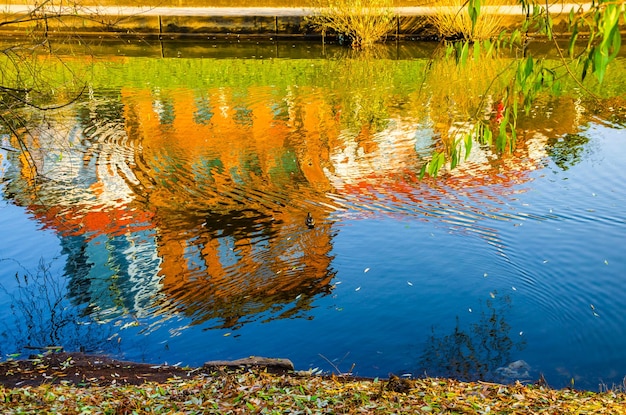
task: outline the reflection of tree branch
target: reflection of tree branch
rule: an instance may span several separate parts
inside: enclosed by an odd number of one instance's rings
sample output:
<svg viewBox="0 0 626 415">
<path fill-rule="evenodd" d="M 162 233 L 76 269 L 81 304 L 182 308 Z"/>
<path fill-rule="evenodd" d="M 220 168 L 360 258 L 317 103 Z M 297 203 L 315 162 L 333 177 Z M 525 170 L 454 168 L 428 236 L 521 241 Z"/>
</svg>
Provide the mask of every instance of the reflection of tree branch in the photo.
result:
<svg viewBox="0 0 626 415">
<path fill-rule="evenodd" d="M 6 126 L 14 137 L 16 137 L 18 143 L 22 152 L 26 157 L 28 161 L 29 166 L 35 173 L 35 175 L 38 175 L 38 171 L 35 160 L 18 132 L 13 126 L 10 121 L 5 118 L 4 114 L 0 114 L 0 120 L 4 126 Z M 24 125 L 23 126 L 28 132 L 28 128 Z"/>
<path fill-rule="evenodd" d="M 85 84 L 81 89 L 71 100 L 58 105 L 50 106 L 45 106 L 47 107 L 37 105 L 31 102 L 29 102 L 16 95 L 10 94 L 15 100 L 27 106 L 29 106 L 38 110 L 45 111 L 52 110 L 61 109 L 70 105 L 77 101 L 82 95 L 86 88 Z"/>
<path fill-rule="evenodd" d="M 39 11 L 44 9 L 44 6 L 53 0 L 44 0 L 41 4 L 37 6 L 32 10 L 22 17 L 19 17 L 13 20 L 8 21 L 0 22 L 0 27 L 7 25 L 17 24 L 32 21 L 41 20 L 46 17 L 33 18 Z"/>
<path fill-rule="evenodd" d="M 86 8 L 77 3 L 52 12 L 46 10 L 44 6 L 52 0 L 46 0 L 44 3 L 12 20 L 0 22 L 0 27 L 15 25 L 31 22 L 46 21 L 50 19 L 55 19 L 59 21 L 66 17 L 76 17 L 81 10 L 85 13 L 80 13 L 80 17 L 85 20 L 99 24 L 103 26 L 110 27 L 114 26 L 123 21 L 128 19 L 128 16 L 119 16 L 115 19 L 110 19 L 107 22 L 98 11 L 93 11 Z"/>
<path fill-rule="evenodd" d="M 106 342 L 109 333 L 93 326 L 80 315 L 81 310 L 67 306 L 66 289 L 62 278 L 53 278 L 51 271 L 51 263 L 46 263 L 41 259 L 35 274 L 30 272 L 22 267 L 21 263 L 9 259 L 23 269 L 23 274 L 16 273 L 15 277 L 17 285 L 15 292 L 9 292 L 6 287 L 0 284 L 0 288 L 11 300 L 10 309 L 14 320 L 5 319 L 2 335 L 14 343 L 4 347 L 15 348 L 11 350 L 3 350 L 3 352 L 18 352 L 24 349 L 38 349 L 42 350 L 50 346 L 79 350 L 95 350 L 101 348 Z M 1 258 L 0 262 L 8 260 Z"/>
<path fill-rule="evenodd" d="M 14 88 L 3 86 L 0 85 L 0 92 L 8 92 L 6 93 L 13 92 L 29 93 L 32 89 L 18 88 Z M 11 94 L 12 97 L 17 98 L 16 96 L 12 95 Z"/>
<path fill-rule="evenodd" d="M 585 86 L 582 83 L 578 78 L 578 77 L 573 74 L 566 61 L 562 51 L 555 36 L 552 34 L 552 25 L 546 25 L 546 29 L 547 29 L 549 33 L 548 37 L 552 39 L 555 47 L 559 55 L 561 61 L 571 79 L 584 91 L 588 94 L 597 102 L 599 102 L 599 99 L 597 95 L 593 93 Z M 550 13 L 549 10 L 549 2 L 550 1 L 546 0 L 545 5 L 545 10 L 549 20 Z"/>
<path fill-rule="evenodd" d="M 464 331 L 461 327 L 460 319 L 457 315 L 455 328 L 452 333 L 441 337 L 436 336 L 434 329 L 419 363 L 425 369 L 429 371 L 429 375 L 453 376 L 467 380 L 493 378 L 497 368 L 506 364 L 510 357 L 511 350 L 515 344 L 509 336 L 510 327 L 505 319 L 505 314 L 510 306 L 510 297 L 503 297 L 503 303 L 500 308 L 496 309 L 491 301 L 487 301 L 486 306 L 488 310 L 481 313 L 480 321 L 470 326 L 470 330 Z M 523 342 L 516 346 L 523 348 Z"/>
<path fill-rule="evenodd" d="M 24 117 L 16 113 L 14 107 L 29 107 L 41 111 L 58 110 L 77 102 L 87 88 L 84 84 L 71 98 L 61 104 L 49 105 L 43 105 L 32 100 L 26 94 L 42 92 L 37 86 L 42 77 L 35 65 L 24 65 L 24 55 L 36 52 L 36 48 L 46 45 L 45 41 L 26 48 L 18 46 L 12 46 L 1 51 L 0 52 L 7 61 L 7 66 L 2 72 L 8 74 L 14 85 L 0 85 L 0 92 L 3 96 L 0 107 L 3 111 L 0 115 L 0 121 L 17 141 L 31 170 L 37 175 L 39 174 L 36 164 L 23 138 L 23 133 L 31 135 Z M 48 15 L 36 16 L 53 0 L 45 0 L 42 4 L 38 5 L 25 16 L 10 21 L 0 23 L 0 27 L 48 17 Z M 24 80 L 23 73 L 32 78 L 32 85 L 23 86 Z M 73 77 L 76 77 L 71 68 L 61 61 L 65 69 L 69 71 Z"/>
<path fill-rule="evenodd" d="M 514 59 L 501 71 L 494 76 L 491 80 L 489 84 L 483 94 L 481 94 L 481 98 L 476 108 L 476 112 L 474 114 L 473 119 L 479 119 L 479 113 L 483 110 L 483 106 L 487 97 L 489 96 L 488 93 L 497 80 L 508 71 L 515 63 Z"/>
</svg>

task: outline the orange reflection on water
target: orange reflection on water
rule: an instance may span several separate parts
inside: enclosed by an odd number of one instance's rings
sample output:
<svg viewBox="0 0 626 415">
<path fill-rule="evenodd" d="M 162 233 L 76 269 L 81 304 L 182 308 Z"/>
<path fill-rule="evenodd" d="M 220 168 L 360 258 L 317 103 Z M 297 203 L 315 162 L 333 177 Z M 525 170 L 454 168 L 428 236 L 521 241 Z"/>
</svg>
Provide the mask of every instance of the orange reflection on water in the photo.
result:
<svg viewBox="0 0 626 415">
<path fill-rule="evenodd" d="M 572 100 L 555 101 L 552 116 L 538 115 L 529 124 L 519 123 L 524 130 L 513 152 L 500 158 L 477 146 L 471 160 L 437 180 L 419 180 L 417 176 L 422 162 L 416 136 L 419 122 L 401 114 L 393 114 L 386 129 L 379 131 L 366 124 L 351 129 L 341 125 L 341 107 L 324 98 L 327 91 L 292 87 L 282 92 L 266 86 L 243 88 L 215 88 L 200 92 L 187 89 L 157 90 L 122 88 L 121 93 L 122 122 L 103 129 L 107 134 L 77 137 L 75 149 L 84 141 L 92 143 L 75 156 L 51 161 L 44 152 L 52 143 L 44 129 L 34 131 L 30 145 L 39 170 L 64 171 L 81 178 L 81 169 L 93 175 L 94 182 L 78 187 L 59 173 L 59 186 L 43 181 L 27 203 L 41 219 L 64 235 L 85 235 L 87 244 L 97 236 L 119 237 L 131 232 L 151 230 L 154 255 L 160 259 L 158 270 L 141 270 L 158 274 L 161 282 L 152 294 L 164 313 L 175 309 L 201 322 L 217 318 L 219 327 L 236 327 L 257 316 L 272 312 L 273 318 L 299 315 L 310 307 L 314 296 L 332 291 L 332 224 L 328 216 L 336 209 L 385 209 L 389 214 L 435 216 L 451 206 L 444 200 L 472 191 L 472 198 L 497 199 L 513 186 L 528 180 L 529 172 L 542 166 L 547 138 L 577 129 L 581 122 Z M 476 222 L 487 216 L 478 200 L 472 209 L 460 216 L 448 215 L 444 221 L 477 229 Z M 317 223 L 312 230 L 305 225 L 306 212 L 311 212 Z M 488 240 L 498 240 L 490 229 L 480 229 Z M 32 179 L 28 170 L 24 167 L 23 178 Z M 49 128 L 67 132 L 59 124 Z M 45 194 L 45 204 L 35 201 Z M 437 123 L 436 128 L 450 128 Z"/>
<path fill-rule="evenodd" d="M 210 116 L 200 121 L 193 115 L 200 110 L 198 94 L 188 90 L 177 90 L 170 94 L 156 94 L 146 90 L 121 92 L 127 122 L 126 130 L 130 139 L 140 144 L 142 151 L 136 174 L 147 201 L 143 208 L 154 213 L 158 255 L 161 259 L 162 292 L 167 293 L 169 306 L 194 316 L 195 322 L 217 317 L 227 326 L 236 326 L 243 316 L 277 308 L 299 296 L 298 308 L 304 308 L 315 294 L 328 291 L 331 278 L 330 267 L 331 233 L 325 210 L 317 204 L 330 185 L 322 170 L 324 152 L 320 149 L 329 147 L 319 139 L 336 135 L 336 125 L 321 124 L 320 108 L 324 101 L 312 99 L 296 107 L 285 101 L 273 101 L 270 88 L 251 88 L 248 92 L 258 100 L 237 102 L 236 91 L 221 89 L 209 90 L 199 98 Z M 304 223 L 306 212 L 312 212 L 317 222 L 315 229 L 308 229 Z M 174 115 L 166 122 L 157 109 L 168 106 Z"/>
</svg>

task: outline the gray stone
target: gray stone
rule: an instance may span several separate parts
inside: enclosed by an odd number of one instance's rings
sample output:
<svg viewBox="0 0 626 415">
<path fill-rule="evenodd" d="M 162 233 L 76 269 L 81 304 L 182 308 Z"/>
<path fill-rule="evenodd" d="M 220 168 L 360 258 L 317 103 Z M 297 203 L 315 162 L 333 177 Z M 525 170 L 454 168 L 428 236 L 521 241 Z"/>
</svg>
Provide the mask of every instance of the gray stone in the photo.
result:
<svg viewBox="0 0 626 415">
<path fill-rule="evenodd" d="M 497 368 L 496 373 L 503 378 L 509 380 L 516 380 L 529 379 L 530 377 L 529 372 L 531 368 L 524 360 L 518 360 L 508 364 L 507 366 Z"/>
<path fill-rule="evenodd" d="M 285 373 L 294 371 L 294 365 L 289 359 L 277 358 L 271 358 L 252 356 L 251 357 L 229 361 L 225 361 L 219 360 L 206 362 L 203 366 L 204 369 L 212 370 L 219 369 L 229 369 L 233 370 L 240 369 L 265 369 L 271 373 Z"/>
</svg>

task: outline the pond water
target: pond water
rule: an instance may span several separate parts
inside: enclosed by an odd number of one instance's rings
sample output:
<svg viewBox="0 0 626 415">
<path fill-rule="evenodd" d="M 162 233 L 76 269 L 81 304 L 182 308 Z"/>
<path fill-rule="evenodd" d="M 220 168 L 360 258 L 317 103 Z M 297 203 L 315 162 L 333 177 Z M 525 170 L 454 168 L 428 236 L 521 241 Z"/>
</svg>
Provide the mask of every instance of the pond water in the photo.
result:
<svg viewBox="0 0 626 415">
<path fill-rule="evenodd" d="M 432 44 L 400 44 L 371 59 L 340 49 L 296 43 L 205 45 L 151 45 L 139 43 L 125 49 L 115 44 L 93 58 L 68 54 L 52 81 L 86 88 L 71 105 L 49 112 L 21 109 L 23 139 L 30 151 L 24 156 L 14 135 L 2 127 L 0 227 L 4 232 L 0 244 L 0 301 L 5 317 L 0 325 L 0 351 L 3 356 L 51 345 L 132 360 L 195 366 L 214 359 L 233 359 L 254 355 L 291 358 L 297 369 L 385 377 L 389 374 L 447 376 L 469 379 L 536 381 L 542 373 L 550 385 L 597 389 L 599 384 L 620 384 L 626 373 L 626 172 L 625 62 L 621 57 L 612 67 L 615 75 L 601 88 L 601 103 L 583 98 L 573 85 L 558 97 L 543 97 L 530 115 L 521 119 L 515 152 L 501 156 L 476 143 L 468 160 L 435 178 L 417 178 L 426 158 L 450 133 L 464 129 L 464 114 L 491 81 L 497 64 L 463 76 L 438 67 L 438 76 L 427 75 Z M 59 66 L 59 61 L 42 59 L 41 65 Z M 315 227 L 305 225 L 308 212 L 315 219 Z"/>
</svg>

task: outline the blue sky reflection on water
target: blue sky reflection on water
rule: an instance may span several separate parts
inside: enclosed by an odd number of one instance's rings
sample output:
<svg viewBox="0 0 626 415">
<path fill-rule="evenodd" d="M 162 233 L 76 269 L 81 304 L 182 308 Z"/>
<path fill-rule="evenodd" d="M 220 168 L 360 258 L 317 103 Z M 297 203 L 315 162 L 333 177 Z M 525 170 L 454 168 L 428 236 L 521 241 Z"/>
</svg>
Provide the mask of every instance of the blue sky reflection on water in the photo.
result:
<svg viewBox="0 0 626 415">
<path fill-rule="evenodd" d="M 385 371 L 413 373 L 421 369 L 433 375 L 444 368 L 420 367 L 421 354 L 432 335 L 440 339 L 453 333 L 457 319 L 461 330 L 473 336 L 472 327 L 481 321 L 480 314 L 496 310 L 509 327 L 504 340 L 510 341 L 507 363 L 523 358 L 530 366 L 534 377 L 540 372 L 565 384 L 574 376 L 577 384 L 593 387 L 585 378 L 602 366 L 607 378 L 621 372 L 614 364 L 620 362 L 626 336 L 621 336 L 620 314 L 626 304 L 616 287 L 626 268 L 626 262 L 620 244 L 625 221 L 617 215 L 624 205 L 617 161 L 623 152 L 617 130 L 601 129 L 592 131 L 593 155 L 565 172 L 550 164 L 534 173 L 532 181 L 512 190 L 512 197 L 494 204 L 499 210 L 504 203 L 516 218 L 509 220 L 483 219 L 482 226 L 493 230 L 499 242 L 451 225 L 439 217 L 432 219 L 417 215 L 392 216 L 376 212 L 360 213 L 341 212 L 334 217 L 333 268 L 338 270 L 331 295 L 321 297 L 314 302 L 314 318 L 250 323 L 238 330 L 203 331 L 199 328 L 186 328 L 198 334 L 162 339 L 170 349 L 161 356 L 175 355 L 185 362 L 201 363 L 193 346 L 200 342 L 211 346 L 217 355 L 230 358 L 246 355 L 251 348 L 260 354 L 288 356 L 301 366 L 335 370 L 325 359 L 329 359 L 339 368 L 370 376 L 385 375 Z M 576 183 L 583 179 L 591 184 Z"/>
<path fill-rule="evenodd" d="M 254 354 L 291 358 L 298 369 L 319 368 L 325 371 L 350 371 L 362 376 L 386 376 L 391 372 L 507 380 L 501 369 L 513 362 L 525 361 L 522 380 L 535 380 L 541 372 L 553 386 L 565 386 L 574 378 L 577 386 L 596 389 L 598 382 L 619 382 L 626 373 L 626 332 L 623 326 L 624 300 L 626 191 L 624 130 L 599 123 L 589 124 L 576 133 L 587 139 L 573 160 L 557 158 L 544 150 L 513 160 L 492 176 L 482 175 L 480 152 L 464 167 L 435 181 L 416 181 L 415 155 L 428 149 L 419 133 L 429 128 L 400 118 L 389 124 L 397 130 L 337 136 L 341 145 L 328 147 L 298 140 L 325 105 L 323 90 L 302 96 L 322 102 L 317 108 L 302 107 L 295 86 L 271 109 L 273 125 L 254 128 L 267 109 L 254 98 L 232 109 L 225 90 L 210 91 L 215 104 L 210 123 L 223 115 L 225 122 L 211 131 L 244 137 L 221 147 L 208 145 L 179 123 L 181 103 L 194 102 L 188 90 L 161 99 L 161 92 L 129 92 L 124 113 L 129 125 L 82 149 L 80 136 L 65 157 L 79 162 L 65 165 L 48 154 L 50 176 L 39 194 L 28 194 L 17 171 L 3 163 L 4 188 L 0 224 L 6 235 L 0 243 L 2 263 L 0 304 L 7 308 L 19 290 L 15 272 L 36 273 L 40 259 L 50 266 L 48 273 L 70 296 L 64 302 L 81 324 L 67 329 L 66 335 L 90 340 L 89 351 L 104 351 L 126 359 L 198 365 L 213 359 L 234 359 Z M 10 317 L 2 328 L 1 353 L 34 340 L 12 338 Z M 167 126 L 145 114 L 152 108 L 157 112 L 169 107 Z M 302 222 L 307 209 L 315 211 L 316 227 L 308 230 Z M 330 135 L 327 119 L 314 136 Z M 118 135 L 136 133 L 142 137 L 126 141 Z M 312 176 L 328 180 L 310 184 Z"/>
<path fill-rule="evenodd" d="M 208 345 L 219 357 L 236 358 L 254 349 L 257 354 L 289 356 L 301 367 L 319 367 L 325 370 L 336 370 L 325 358 L 343 370 L 371 376 L 384 375 L 386 371 L 420 374 L 419 369 L 435 375 L 444 368 L 420 367 L 421 354 L 430 337 L 443 338 L 453 333 L 458 318 L 459 328 L 471 336 L 482 315 L 495 310 L 510 328 L 501 341 L 511 343 L 505 364 L 522 358 L 529 364 L 532 377 L 542 373 L 565 384 L 573 377 L 579 385 L 593 386 L 587 379 L 593 373 L 604 372 L 603 380 L 617 376 L 626 337 L 621 335 L 620 314 L 626 305 L 616 286 L 626 267 L 620 244 L 624 223 L 615 210 L 623 207 L 623 184 L 616 179 L 620 173 L 611 158 L 623 152 L 617 130 L 601 129 L 593 134 L 594 155 L 565 172 L 549 165 L 535 173 L 531 184 L 524 184 L 524 190 L 505 202 L 513 211 L 543 219 L 489 220 L 483 225 L 496 231 L 499 239 L 497 246 L 481 237 L 453 227 L 438 219 L 427 220 L 419 216 L 392 217 L 374 212 L 352 218 L 345 211 L 334 218 L 333 250 L 336 258 L 331 265 L 338 272 L 331 295 L 321 297 L 314 302 L 313 318 L 249 323 L 237 331 L 185 329 L 196 333 L 160 340 L 168 343 L 169 352 L 160 352 L 165 360 L 169 354 L 179 356 L 181 361 L 199 364 L 195 347 L 199 342 Z M 579 178 L 593 179 L 588 186 L 576 182 Z M 602 160 L 604 168 L 595 167 Z"/>
</svg>

